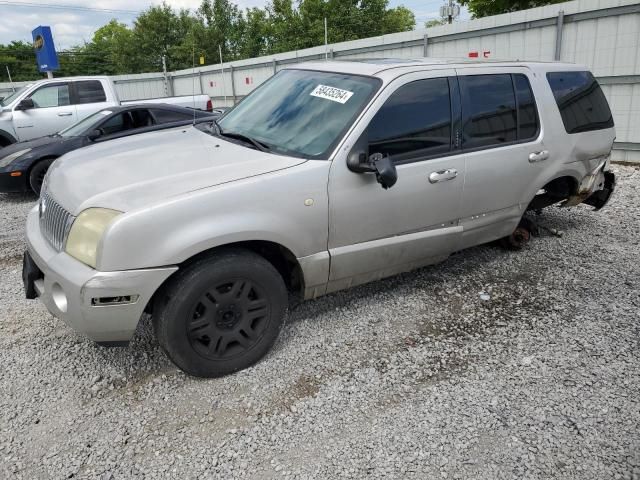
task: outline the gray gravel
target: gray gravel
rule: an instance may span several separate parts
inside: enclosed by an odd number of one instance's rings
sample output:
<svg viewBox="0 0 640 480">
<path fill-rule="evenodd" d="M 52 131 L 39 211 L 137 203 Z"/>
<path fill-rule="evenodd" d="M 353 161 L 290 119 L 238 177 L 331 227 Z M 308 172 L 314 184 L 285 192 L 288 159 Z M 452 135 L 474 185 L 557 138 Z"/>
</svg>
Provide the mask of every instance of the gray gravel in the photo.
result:
<svg viewBox="0 0 640 480">
<path fill-rule="evenodd" d="M 221 379 L 204 381 L 185 376 L 168 362 L 154 341 L 148 320 L 142 323 L 132 345 L 125 349 L 103 349 L 82 338 L 48 314 L 38 302 L 24 300 L 20 276 L 24 218 L 35 199 L 11 194 L 0 198 L 0 478 L 363 478 L 487 478 L 640 479 L 640 348 L 640 170 L 618 166 L 619 189 L 612 203 L 598 214 L 585 207 L 566 210 L 552 208 L 541 217 L 545 225 L 565 232 L 561 238 L 545 233 L 521 252 L 507 252 L 489 245 L 459 253 L 443 264 L 319 299 L 296 307 L 272 354 L 252 369 Z"/>
</svg>

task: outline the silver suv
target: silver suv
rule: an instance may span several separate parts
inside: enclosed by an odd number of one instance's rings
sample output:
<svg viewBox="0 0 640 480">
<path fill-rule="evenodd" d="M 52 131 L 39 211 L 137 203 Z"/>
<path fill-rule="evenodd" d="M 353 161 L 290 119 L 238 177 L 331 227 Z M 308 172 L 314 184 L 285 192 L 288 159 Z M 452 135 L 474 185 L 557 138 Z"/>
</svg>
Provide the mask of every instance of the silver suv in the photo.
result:
<svg viewBox="0 0 640 480">
<path fill-rule="evenodd" d="M 264 356 L 276 340 L 292 293 L 308 299 L 440 261 L 458 250 L 513 235 L 526 212 L 562 202 L 566 206 L 588 203 L 598 209 L 608 201 L 616 181 L 607 168 L 615 134 L 611 113 L 598 83 L 585 68 L 561 63 L 484 63 L 385 60 L 304 64 L 278 72 L 217 122 L 140 135 L 74 151 L 54 163 L 46 178 L 41 201 L 28 215 L 23 276 L 27 298 L 40 297 L 51 313 L 98 343 L 112 346 L 129 342 L 144 311 L 151 312 L 158 342 L 177 366 L 193 375 L 207 377 L 227 374 L 250 366 Z"/>
</svg>

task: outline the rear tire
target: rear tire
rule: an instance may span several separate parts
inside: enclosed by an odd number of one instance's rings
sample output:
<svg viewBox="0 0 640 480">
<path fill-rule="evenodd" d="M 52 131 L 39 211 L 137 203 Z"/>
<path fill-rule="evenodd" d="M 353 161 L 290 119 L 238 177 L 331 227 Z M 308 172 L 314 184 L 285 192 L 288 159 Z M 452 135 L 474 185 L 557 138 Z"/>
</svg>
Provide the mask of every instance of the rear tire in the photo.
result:
<svg viewBox="0 0 640 480">
<path fill-rule="evenodd" d="M 268 352 L 277 338 L 286 314 L 287 292 L 283 279 L 278 272 L 267 260 L 251 251 L 242 249 L 225 249 L 202 258 L 180 270 L 160 292 L 154 306 L 153 320 L 154 330 L 159 343 L 172 362 L 186 373 L 200 377 L 218 377 L 244 369 L 254 364 Z"/>
<path fill-rule="evenodd" d="M 40 194 L 44 178 L 49 168 L 55 159 L 46 159 L 38 162 L 32 167 L 29 176 L 29 184 L 32 190 L 35 194 L 39 196 Z"/>
</svg>

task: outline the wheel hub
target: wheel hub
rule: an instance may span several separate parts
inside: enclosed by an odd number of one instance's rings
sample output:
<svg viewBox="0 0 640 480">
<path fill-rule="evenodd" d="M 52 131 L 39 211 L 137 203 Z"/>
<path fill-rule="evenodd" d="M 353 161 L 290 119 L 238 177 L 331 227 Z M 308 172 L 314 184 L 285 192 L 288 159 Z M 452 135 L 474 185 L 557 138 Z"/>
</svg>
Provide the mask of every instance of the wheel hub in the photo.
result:
<svg viewBox="0 0 640 480">
<path fill-rule="evenodd" d="M 239 323 L 242 318 L 242 313 L 240 309 L 234 304 L 230 304 L 222 307 L 218 311 L 216 317 L 216 326 L 223 330 L 231 330 Z"/>
</svg>

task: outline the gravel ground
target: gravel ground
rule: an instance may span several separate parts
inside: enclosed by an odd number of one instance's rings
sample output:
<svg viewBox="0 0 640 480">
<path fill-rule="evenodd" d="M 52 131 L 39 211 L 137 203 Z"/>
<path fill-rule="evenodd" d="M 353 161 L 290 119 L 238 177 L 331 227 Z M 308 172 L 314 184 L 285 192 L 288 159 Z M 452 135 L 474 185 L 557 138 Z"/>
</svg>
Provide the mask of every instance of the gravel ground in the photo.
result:
<svg viewBox="0 0 640 480">
<path fill-rule="evenodd" d="M 273 352 L 256 367 L 222 379 L 200 380 L 185 376 L 169 363 L 154 341 L 148 321 L 142 322 L 134 342 L 127 349 L 103 349 L 80 337 L 46 312 L 38 302 L 24 300 L 20 275 L 24 217 L 35 200 L 31 197 L 0 195 L 0 474 L 0 478 L 335 478 L 487 478 L 640 479 L 640 296 L 640 169 L 618 166 L 619 189 L 611 204 L 597 214 L 587 207 L 563 210 L 553 207 L 541 217 L 545 225 L 565 231 L 562 238 L 544 233 L 521 252 L 506 252 L 494 246 L 481 246 L 455 255 L 443 264 L 329 296 L 295 308 Z"/>
</svg>

